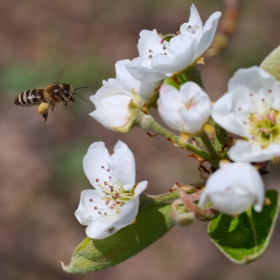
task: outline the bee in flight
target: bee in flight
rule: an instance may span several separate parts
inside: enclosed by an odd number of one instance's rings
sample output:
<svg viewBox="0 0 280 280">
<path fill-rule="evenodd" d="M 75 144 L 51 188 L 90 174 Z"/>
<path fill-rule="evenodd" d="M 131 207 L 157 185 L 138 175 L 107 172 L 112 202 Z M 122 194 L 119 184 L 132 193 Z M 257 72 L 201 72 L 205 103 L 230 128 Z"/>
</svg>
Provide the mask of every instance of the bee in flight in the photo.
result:
<svg viewBox="0 0 280 280">
<path fill-rule="evenodd" d="M 45 88 L 40 88 L 28 90 L 21 93 L 15 100 L 15 104 L 22 107 L 35 105 L 39 105 L 38 109 L 38 113 L 42 115 L 45 123 L 47 119 L 49 107 L 53 110 L 57 103 L 63 103 L 67 110 L 67 102 L 75 102 L 74 95 L 76 95 L 87 102 L 85 99 L 78 95 L 75 91 L 82 88 L 88 88 L 86 87 L 80 87 L 73 90 L 73 87 L 69 84 L 64 83 L 62 84 L 60 83 L 48 84 Z"/>
</svg>

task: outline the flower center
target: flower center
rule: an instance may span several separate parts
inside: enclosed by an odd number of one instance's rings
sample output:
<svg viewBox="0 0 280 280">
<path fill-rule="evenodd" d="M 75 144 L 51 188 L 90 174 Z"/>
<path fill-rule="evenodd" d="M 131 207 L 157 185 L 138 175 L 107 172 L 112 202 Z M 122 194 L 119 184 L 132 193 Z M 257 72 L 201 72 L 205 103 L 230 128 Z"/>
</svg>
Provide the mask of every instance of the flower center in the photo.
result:
<svg viewBox="0 0 280 280">
<path fill-rule="evenodd" d="M 194 37 L 197 42 L 200 40 L 201 34 L 201 29 L 198 25 L 196 26 L 197 25 L 191 26 L 193 25 L 188 25 L 188 29 L 187 31 L 189 36 L 190 36 Z"/>
<path fill-rule="evenodd" d="M 102 189 L 104 195 L 100 198 L 105 201 L 106 206 L 108 207 L 107 211 L 103 213 L 106 216 L 113 219 L 117 218 L 120 212 L 121 206 L 122 206 L 127 202 L 131 200 L 134 196 L 134 192 L 133 190 L 129 191 L 123 190 L 123 186 L 111 179 L 109 182 L 104 181 L 103 184 L 101 184 L 97 185 Z"/>
<path fill-rule="evenodd" d="M 194 97 L 191 98 L 191 99 L 186 102 L 185 101 L 185 106 L 188 110 L 191 109 L 191 108 L 196 106 L 197 105 L 194 99 Z"/>
<path fill-rule="evenodd" d="M 172 58 L 172 55 L 169 50 L 169 42 L 168 42 L 163 39 L 161 39 L 159 43 L 161 44 L 157 45 L 154 49 L 149 49 L 148 52 L 148 58 L 151 59 L 155 56 L 153 55 L 159 54 L 163 55 L 168 58 Z"/>
<path fill-rule="evenodd" d="M 265 114 L 260 114 L 256 113 L 250 114 L 248 123 L 246 123 L 248 131 L 252 136 L 252 139 L 262 146 L 261 147 L 265 149 L 269 147 L 269 145 L 273 143 L 280 144 L 280 116 L 279 111 L 272 109 L 271 109 Z"/>
</svg>

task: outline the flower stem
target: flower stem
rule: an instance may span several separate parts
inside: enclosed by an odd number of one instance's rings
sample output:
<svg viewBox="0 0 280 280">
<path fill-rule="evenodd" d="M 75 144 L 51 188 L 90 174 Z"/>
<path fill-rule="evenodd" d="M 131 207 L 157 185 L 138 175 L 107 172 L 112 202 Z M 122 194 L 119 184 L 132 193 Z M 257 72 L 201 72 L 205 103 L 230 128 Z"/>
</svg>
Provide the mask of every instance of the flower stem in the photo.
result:
<svg viewBox="0 0 280 280">
<path fill-rule="evenodd" d="M 179 198 L 179 194 L 176 190 L 177 185 L 174 185 L 170 190 L 169 192 L 157 195 L 153 195 L 143 194 L 140 195 L 140 208 L 143 207 L 155 204 L 160 204 L 165 203 L 172 200 L 177 199 Z M 185 193 L 190 194 L 193 199 L 194 200 L 198 200 L 200 196 L 201 191 L 201 187 L 197 188 L 199 184 L 191 184 L 187 185 L 181 186 L 181 188 Z M 204 186 L 206 184 L 204 183 L 200 183 Z M 197 196 L 196 193 L 200 193 Z"/>
<path fill-rule="evenodd" d="M 141 127 L 146 130 L 152 130 L 156 132 L 158 134 L 163 136 L 168 140 L 173 143 L 176 147 L 183 148 L 196 154 L 203 158 L 203 159 L 208 161 L 212 159 L 211 158 L 209 154 L 203 150 L 187 142 L 185 143 L 180 143 L 180 138 L 161 126 L 154 120 L 152 116 L 144 114 L 141 110 L 141 112 L 139 112 L 138 116 L 135 121 L 135 124 L 140 126 Z"/>
<path fill-rule="evenodd" d="M 214 148 L 212 143 L 209 138 L 206 132 L 202 132 L 200 135 L 200 137 L 202 141 L 204 146 L 205 146 L 209 153 L 211 158 L 211 163 L 217 170 L 219 167 L 219 163 L 220 159 L 219 156 Z"/>
</svg>

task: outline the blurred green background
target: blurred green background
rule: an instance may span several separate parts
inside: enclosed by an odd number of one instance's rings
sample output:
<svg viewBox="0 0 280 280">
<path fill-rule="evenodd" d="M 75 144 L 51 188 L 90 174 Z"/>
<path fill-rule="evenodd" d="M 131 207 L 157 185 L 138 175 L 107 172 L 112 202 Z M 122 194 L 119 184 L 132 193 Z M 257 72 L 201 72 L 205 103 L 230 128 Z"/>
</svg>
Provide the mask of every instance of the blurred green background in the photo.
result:
<svg viewBox="0 0 280 280">
<path fill-rule="evenodd" d="M 194 3 L 199 11 L 204 23 L 215 10 L 224 11 L 224 2 L 220 0 L 171 1 L 161 0 L 106 0 L 100 1 L 90 0 L 24 1 L 12 0 L 8 1 L 0 0 L 1 13 L 0 22 L 0 115 L 0 152 L 0 279 L 44 280 L 133 279 L 207 279 L 247 280 L 258 279 L 280 279 L 279 255 L 280 245 L 278 239 L 280 228 L 278 224 L 270 246 L 263 258 L 248 266 L 237 266 L 226 259 L 210 241 L 206 233 L 207 223 L 197 222 L 186 228 L 176 227 L 160 240 L 142 252 L 123 263 L 104 271 L 86 275 L 69 275 L 63 272 L 58 261 L 69 262 L 73 251 L 85 236 L 85 228 L 78 223 L 73 214 L 79 204 L 80 191 L 92 188 L 83 172 L 82 159 L 91 143 L 95 141 L 104 141 L 111 152 L 115 143 L 120 139 L 127 143 L 135 155 L 138 181 L 149 180 L 147 193 L 154 194 L 167 191 L 176 181 L 185 184 L 198 181 L 200 177 L 195 160 L 186 157 L 186 152 L 175 148 L 167 141 L 159 137 L 149 138 L 142 129 L 134 128 L 129 134 L 123 135 L 107 130 L 88 116 L 95 106 L 78 98 L 75 103 L 70 103 L 66 112 L 63 106 L 57 106 L 54 112 L 50 112 L 48 122 L 43 126 L 43 119 L 37 112 L 37 107 L 23 108 L 14 105 L 14 100 L 22 91 L 44 86 L 57 80 L 61 71 L 65 69 L 59 81 L 70 83 L 75 87 L 86 86 L 90 88 L 78 92 L 87 100 L 102 84 L 102 80 L 115 76 L 114 64 L 118 60 L 137 57 L 136 46 L 141 29 L 156 29 L 163 33 L 176 32 L 182 23 L 188 21 L 190 4 Z M 206 88 L 214 101 L 225 92 L 228 80 L 238 68 L 259 65 L 266 55 L 280 43 L 279 23 L 280 0 L 252 1 L 241 1 L 241 12 L 236 33 L 227 49 L 218 56 L 207 60 L 205 65 L 200 67 Z M 279 180 L 279 167 L 268 166 L 272 174 L 265 179 L 268 188 L 277 188 Z"/>
</svg>

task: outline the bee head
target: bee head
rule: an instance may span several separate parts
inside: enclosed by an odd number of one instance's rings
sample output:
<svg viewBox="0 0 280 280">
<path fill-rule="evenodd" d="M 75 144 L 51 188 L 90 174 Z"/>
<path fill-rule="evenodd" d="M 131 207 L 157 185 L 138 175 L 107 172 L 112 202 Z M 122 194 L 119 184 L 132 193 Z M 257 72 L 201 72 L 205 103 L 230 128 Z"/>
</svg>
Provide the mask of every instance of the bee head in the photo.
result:
<svg viewBox="0 0 280 280">
<path fill-rule="evenodd" d="M 73 87 L 69 84 L 64 83 L 63 86 L 63 95 L 68 99 L 73 102 L 75 102 L 74 96 L 73 93 L 74 95 Z"/>
</svg>

